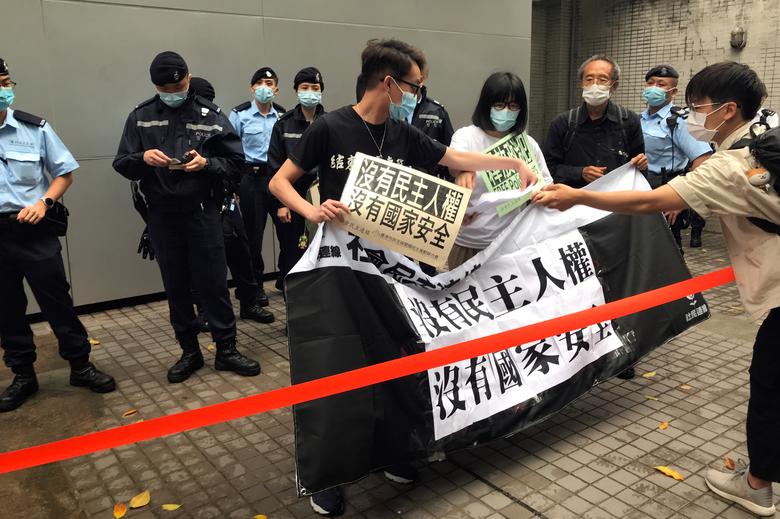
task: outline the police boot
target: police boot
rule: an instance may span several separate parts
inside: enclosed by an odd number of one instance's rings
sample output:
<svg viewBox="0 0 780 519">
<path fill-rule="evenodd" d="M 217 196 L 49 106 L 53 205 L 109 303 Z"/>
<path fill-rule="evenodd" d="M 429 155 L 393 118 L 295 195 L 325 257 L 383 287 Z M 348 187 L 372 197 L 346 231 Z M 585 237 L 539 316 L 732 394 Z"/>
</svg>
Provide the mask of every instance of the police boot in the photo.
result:
<svg viewBox="0 0 780 519">
<path fill-rule="evenodd" d="M 193 347 L 182 348 L 184 349 L 181 357 L 167 373 L 167 378 L 170 383 L 179 383 L 186 380 L 199 369 L 204 366 L 204 360 L 198 344 Z"/>
<path fill-rule="evenodd" d="M 0 396 L 0 412 L 6 412 L 11 411 L 19 407 L 32 395 L 37 392 L 39 388 L 35 374 L 33 370 L 29 369 L 24 373 L 16 373 L 14 380 L 12 382 Z"/>
<path fill-rule="evenodd" d="M 262 371 L 259 363 L 239 353 L 236 347 L 235 340 L 222 346 L 218 345 L 215 361 L 215 369 L 222 371 L 231 371 L 242 376 L 256 376 Z"/>
<path fill-rule="evenodd" d="M 265 307 L 269 306 L 269 300 L 267 295 L 263 288 L 261 286 L 258 291 L 255 302 L 258 306 Z"/>
<path fill-rule="evenodd" d="M 695 248 L 702 247 L 702 233 L 701 229 L 692 229 L 691 233 L 690 242 L 690 247 Z"/>
<path fill-rule="evenodd" d="M 100 371 L 90 361 L 83 361 L 79 362 L 71 362 L 70 385 L 78 387 L 85 387 L 96 393 L 107 393 L 115 390 L 116 384 L 113 377 Z"/>
<path fill-rule="evenodd" d="M 240 318 L 266 324 L 275 322 L 275 316 L 268 310 L 262 307 L 259 304 L 255 303 L 250 305 L 241 305 L 240 312 Z"/>
</svg>

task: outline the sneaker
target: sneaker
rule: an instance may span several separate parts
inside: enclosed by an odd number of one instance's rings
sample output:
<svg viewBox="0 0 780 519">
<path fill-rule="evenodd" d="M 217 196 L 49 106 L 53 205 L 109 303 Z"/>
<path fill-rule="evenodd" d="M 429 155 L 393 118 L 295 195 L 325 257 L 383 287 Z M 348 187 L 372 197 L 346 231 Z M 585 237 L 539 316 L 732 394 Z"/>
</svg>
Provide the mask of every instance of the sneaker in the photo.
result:
<svg viewBox="0 0 780 519">
<path fill-rule="evenodd" d="M 393 482 L 403 484 L 411 484 L 415 482 L 418 476 L 418 472 L 411 464 L 397 464 L 399 465 L 394 465 L 385 469 L 384 474 L 385 478 Z"/>
<path fill-rule="evenodd" d="M 310 498 L 310 503 L 313 510 L 318 514 L 325 516 L 337 516 L 343 514 L 345 509 L 343 493 L 340 487 L 335 487 L 330 489 L 315 493 Z"/>
<path fill-rule="evenodd" d="M 767 517 L 775 515 L 776 508 L 773 502 L 772 485 L 759 489 L 753 489 L 748 482 L 749 466 L 742 460 L 738 460 L 736 471 L 729 473 L 710 469 L 706 472 L 705 479 L 707 486 L 718 495 L 741 506 L 750 512 L 757 515 Z"/>
</svg>

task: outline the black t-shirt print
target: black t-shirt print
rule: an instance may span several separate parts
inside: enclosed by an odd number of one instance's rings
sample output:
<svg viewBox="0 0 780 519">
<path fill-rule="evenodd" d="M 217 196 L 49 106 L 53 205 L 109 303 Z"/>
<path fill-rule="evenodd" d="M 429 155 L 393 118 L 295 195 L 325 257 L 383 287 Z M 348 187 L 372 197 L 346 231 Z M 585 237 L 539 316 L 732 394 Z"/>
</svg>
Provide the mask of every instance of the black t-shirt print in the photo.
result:
<svg viewBox="0 0 780 519">
<path fill-rule="evenodd" d="M 355 155 L 358 151 L 371 156 L 380 156 L 378 146 L 382 148 L 381 158 L 400 164 L 424 170 L 428 170 L 442 159 L 446 150 L 446 146 L 428 137 L 419 130 L 404 122 L 398 122 L 388 119 L 386 123 L 386 134 L 382 140 L 385 124 L 379 125 L 365 124 L 352 106 L 346 106 L 316 119 L 302 137 L 299 143 L 290 155 L 290 159 L 298 166 L 307 171 L 319 165 L 320 198 L 323 202 L 328 199 L 339 200 L 348 176 Z"/>
</svg>

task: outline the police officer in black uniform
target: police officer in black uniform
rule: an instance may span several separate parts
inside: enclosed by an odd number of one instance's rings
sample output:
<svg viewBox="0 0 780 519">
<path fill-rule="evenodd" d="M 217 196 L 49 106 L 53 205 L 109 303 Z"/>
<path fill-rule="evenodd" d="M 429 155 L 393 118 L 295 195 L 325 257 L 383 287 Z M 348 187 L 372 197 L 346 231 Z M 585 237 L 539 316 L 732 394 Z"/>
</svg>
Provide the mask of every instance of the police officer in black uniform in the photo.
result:
<svg viewBox="0 0 780 519">
<path fill-rule="evenodd" d="M 296 74 L 293 85 L 299 101 L 295 107 L 281 116 L 273 128 L 268 154 L 268 165 L 274 174 L 288 158 L 306 130 L 315 119 L 325 113 L 321 100 L 324 89 L 324 81 L 320 72 L 314 67 L 306 67 Z M 289 210 L 273 196 L 274 222 L 280 246 L 279 263 L 279 276 L 276 283 L 276 289 L 283 290 L 283 278 L 301 258 L 306 249 L 307 243 L 305 237 L 306 227 L 304 218 L 297 213 Z M 294 187 L 304 199 L 308 190 L 317 175 L 316 167 L 294 183 Z"/>
<path fill-rule="evenodd" d="M 417 128 L 431 138 L 440 142 L 446 146 L 450 145 L 454 130 L 448 113 L 444 106 L 436 100 L 428 96 L 427 86 L 425 84 L 428 78 L 429 70 L 427 63 L 422 72 L 423 76 L 423 85 L 418 96 L 418 103 L 414 111 L 411 121 L 412 126 Z M 452 181 L 447 168 L 440 165 L 435 165 L 430 172 L 430 173 L 448 181 Z"/>
<path fill-rule="evenodd" d="M 227 271 L 221 218 L 219 212 L 221 181 L 240 171 L 243 155 L 240 140 L 218 106 L 191 91 L 188 68 L 183 58 L 175 52 L 167 51 L 156 55 L 150 67 L 150 77 L 159 94 L 137 106 L 128 117 L 113 166 L 115 170 L 130 180 L 138 180 L 148 203 L 148 228 L 168 298 L 172 326 L 183 351 L 181 358 L 168 372 L 168 380 L 173 383 L 184 381 L 205 364 L 197 339 L 199 329 L 194 310 L 191 288 L 194 284 L 201 298 L 217 349 L 215 368 L 234 372 L 245 377 L 260 374 L 260 364 L 238 352 L 236 345 L 236 324 L 227 289 Z"/>
<path fill-rule="evenodd" d="M 49 323 L 58 340 L 60 355 L 71 365 L 70 384 L 88 388 L 96 392 L 105 393 L 115 390 L 114 378 L 98 370 L 89 362 L 90 346 L 86 330 L 77 316 L 69 293 L 70 287 L 66 279 L 58 236 L 65 233 L 64 207 L 57 202 L 73 182 L 72 172 L 80 166 L 47 122 L 38 116 L 9 108 L 14 100 L 14 86 L 6 62 L 0 58 L 0 340 L 6 365 L 16 374 L 13 382 L 0 396 L 0 412 L 7 412 L 17 408 L 39 388 L 34 368 L 36 353 L 33 333 L 26 318 L 27 300 L 23 284 L 26 279 L 44 317 Z"/>
</svg>

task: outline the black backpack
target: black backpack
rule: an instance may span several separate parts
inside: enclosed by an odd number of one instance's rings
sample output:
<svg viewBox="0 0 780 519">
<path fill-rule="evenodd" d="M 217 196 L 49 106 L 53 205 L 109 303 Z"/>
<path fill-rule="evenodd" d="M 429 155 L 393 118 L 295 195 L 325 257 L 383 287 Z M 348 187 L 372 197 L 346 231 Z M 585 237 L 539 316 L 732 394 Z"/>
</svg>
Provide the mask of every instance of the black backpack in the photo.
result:
<svg viewBox="0 0 780 519">
<path fill-rule="evenodd" d="M 750 137 L 742 139 L 733 144 L 729 149 L 740 149 L 748 147 L 751 154 L 759 164 L 769 172 L 771 176 L 770 182 L 776 193 L 780 194 L 780 127 L 770 128 L 767 120 L 776 113 L 767 109 L 762 109 L 760 120 L 750 126 Z M 764 219 L 753 217 L 748 217 L 749 221 L 766 232 L 780 235 L 780 225 Z"/>
</svg>

